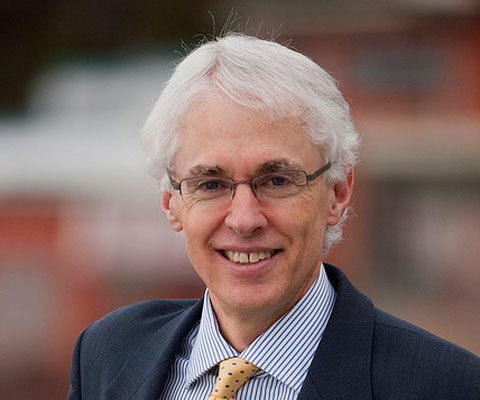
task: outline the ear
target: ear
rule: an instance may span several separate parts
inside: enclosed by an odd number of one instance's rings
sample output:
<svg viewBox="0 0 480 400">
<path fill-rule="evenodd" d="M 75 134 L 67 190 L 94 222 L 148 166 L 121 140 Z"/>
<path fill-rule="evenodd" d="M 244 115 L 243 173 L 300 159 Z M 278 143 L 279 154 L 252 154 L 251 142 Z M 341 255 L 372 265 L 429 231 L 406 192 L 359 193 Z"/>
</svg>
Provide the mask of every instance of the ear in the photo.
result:
<svg viewBox="0 0 480 400">
<path fill-rule="evenodd" d="M 354 177 L 354 173 L 352 168 L 348 173 L 344 181 L 338 182 L 333 185 L 333 193 L 331 207 L 328 214 L 327 223 L 329 226 L 333 226 L 337 224 L 340 220 L 344 213 L 346 208 L 350 201 L 353 189 Z"/>
<path fill-rule="evenodd" d="M 171 192 L 166 191 L 162 192 L 162 209 L 165 213 L 169 222 L 174 230 L 177 232 L 183 231 L 183 225 L 179 218 L 175 209 L 174 199 Z"/>
</svg>

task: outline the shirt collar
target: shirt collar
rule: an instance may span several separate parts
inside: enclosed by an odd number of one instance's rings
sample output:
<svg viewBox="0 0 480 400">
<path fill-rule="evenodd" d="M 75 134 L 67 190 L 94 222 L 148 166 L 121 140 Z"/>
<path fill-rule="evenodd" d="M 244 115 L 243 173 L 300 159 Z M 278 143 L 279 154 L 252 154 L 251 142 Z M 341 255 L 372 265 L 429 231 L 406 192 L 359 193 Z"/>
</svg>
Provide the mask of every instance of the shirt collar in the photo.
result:
<svg viewBox="0 0 480 400">
<path fill-rule="evenodd" d="M 208 288 L 205 292 L 201 319 L 198 332 L 192 350 L 187 369 L 186 383 L 188 388 L 193 382 L 220 362 L 227 358 L 239 356 L 259 367 L 263 371 L 256 374 L 268 373 L 284 383 L 296 391 L 300 390 L 305 378 L 317 347 L 322 336 L 334 305 L 336 294 L 326 275 L 324 268 L 322 264 L 319 276 L 305 295 L 294 307 L 277 321 L 240 354 L 228 344 L 219 331 L 218 324 L 210 303 Z"/>
<path fill-rule="evenodd" d="M 197 379 L 202 375 L 222 361 L 229 358 L 238 356 L 238 352 L 228 344 L 219 331 L 218 324 L 209 299 L 209 291 L 207 287 L 204 295 L 203 304 L 202 315 L 197 335 L 194 342 L 187 369 L 186 377 L 187 389 Z"/>
</svg>

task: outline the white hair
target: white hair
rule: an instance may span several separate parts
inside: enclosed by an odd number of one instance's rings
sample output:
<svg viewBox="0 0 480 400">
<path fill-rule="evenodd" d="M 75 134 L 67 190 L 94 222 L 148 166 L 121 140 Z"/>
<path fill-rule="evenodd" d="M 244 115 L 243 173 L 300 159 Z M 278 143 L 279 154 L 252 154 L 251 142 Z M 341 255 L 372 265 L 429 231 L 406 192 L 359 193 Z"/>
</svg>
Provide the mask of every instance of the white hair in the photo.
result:
<svg viewBox="0 0 480 400">
<path fill-rule="evenodd" d="M 334 80 L 327 72 L 307 57 L 278 43 L 236 33 L 204 43 L 192 51 L 176 68 L 155 104 L 143 128 L 142 136 L 147 152 L 147 164 L 149 171 L 159 182 L 161 190 L 172 191 L 167 174 L 178 146 L 177 129 L 192 102 L 202 96 L 219 90 L 240 105 L 279 117 L 299 116 L 305 127 L 305 133 L 315 145 L 319 146 L 326 161 L 330 161 L 333 165 L 325 174 L 326 182 L 333 183 L 344 180 L 348 172 L 356 163 L 359 139 L 349 113 L 349 106 L 338 89 Z M 324 239 L 324 252 L 341 239 L 343 218 L 339 224 L 327 227 Z"/>
</svg>

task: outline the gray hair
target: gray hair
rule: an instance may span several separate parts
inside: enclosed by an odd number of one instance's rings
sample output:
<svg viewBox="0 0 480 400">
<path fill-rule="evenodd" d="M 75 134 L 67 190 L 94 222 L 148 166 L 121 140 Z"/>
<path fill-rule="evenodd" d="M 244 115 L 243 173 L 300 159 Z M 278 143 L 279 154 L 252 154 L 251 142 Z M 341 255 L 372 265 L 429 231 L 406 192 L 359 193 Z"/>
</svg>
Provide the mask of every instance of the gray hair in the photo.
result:
<svg viewBox="0 0 480 400">
<path fill-rule="evenodd" d="M 350 116 L 349 107 L 338 89 L 334 80 L 327 72 L 307 57 L 278 43 L 236 33 L 204 43 L 191 52 L 177 67 L 161 93 L 143 127 L 142 138 L 146 148 L 148 170 L 159 182 L 161 190 L 172 191 L 167 174 L 178 146 L 177 129 L 192 102 L 202 96 L 219 90 L 240 105 L 279 117 L 300 117 L 305 126 L 305 134 L 322 150 L 325 160 L 333 163 L 325 176 L 326 182 L 333 183 L 344 180 L 348 172 L 356 163 L 359 138 Z M 323 247 L 325 251 L 341 239 L 344 216 L 338 225 L 326 227 Z"/>
</svg>

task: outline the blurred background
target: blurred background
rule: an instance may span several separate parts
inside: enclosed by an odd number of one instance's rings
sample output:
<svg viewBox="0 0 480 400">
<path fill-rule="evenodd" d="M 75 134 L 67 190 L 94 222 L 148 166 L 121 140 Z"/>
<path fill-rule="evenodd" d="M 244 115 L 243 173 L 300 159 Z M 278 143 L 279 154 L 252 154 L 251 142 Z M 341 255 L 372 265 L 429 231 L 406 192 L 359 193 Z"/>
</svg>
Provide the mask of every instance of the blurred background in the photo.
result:
<svg viewBox="0 0 480 400">
<path fill-rule="evenodd" d="M 0 399 L 65 399 L 68 389 L 68 372 L 74 340 L 84 327 L 110 310 L 135 301 L 158 297 L 171 298 L 201 296 L 204 289 L 188 263 L 181 236 L 173 233 L 163 215 L 155 182 L 145 173 L 144 157 L 137 133 L 176 62 L 203 36 L 218 35 L 226 21 L 233 18 L 233 27 L 267 38 L 275 38 L 310 56 L 334 76 L 350 104 L 363 144 L 351 217 L 346 227 L 344 242 L 330 254 L 327 260 L 342 267 L 352 280 L 375 301 L 376 305 L 480 354 L 480 6 L 475 0 L 324 0 L 270 1 L 156 0 L 120 1 L 116 0 L 38 1 L 0 1 L 0 289 Z"/>
</svg>

